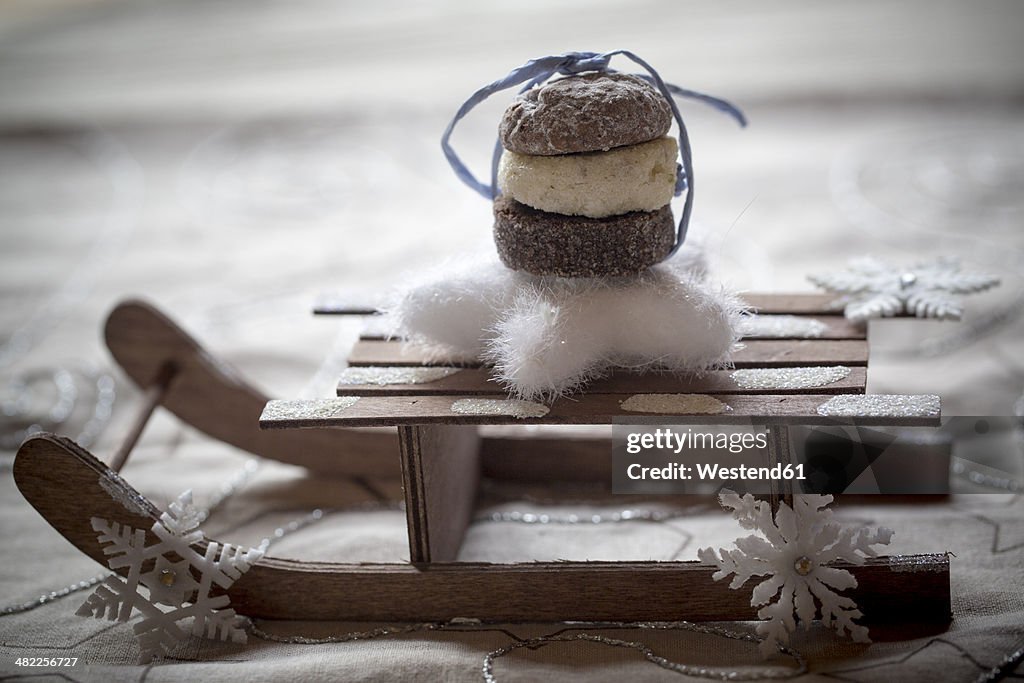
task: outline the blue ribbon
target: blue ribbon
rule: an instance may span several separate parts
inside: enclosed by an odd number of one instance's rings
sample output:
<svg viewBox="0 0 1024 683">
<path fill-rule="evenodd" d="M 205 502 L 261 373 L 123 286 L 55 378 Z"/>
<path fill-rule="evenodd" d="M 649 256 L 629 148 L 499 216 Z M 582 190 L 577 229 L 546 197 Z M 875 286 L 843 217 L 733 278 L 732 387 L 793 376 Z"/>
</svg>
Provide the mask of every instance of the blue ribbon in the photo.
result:
<svg viewBox="0 0 1024 683">
<path fill-rule="evenodd" d="M 682 167 L 677 174 L 675 197 L 687 192 L 678 228 L 675 244 L 669 256 L 673 255 L 681 246 L 685 239 L 692 210 L 694 191 L 694 180 L 690 142 L 681 114 L 673 96 L 685 97 L 703 102 L 732 117 L 742 126 L 746 126 L 746 119 L 739 109 L 727 101 L 666 83 L 652 66 L 630 51 L 616 50 L 607 53 L 573 52 L 534 59 L 513 70 L 506 76 L 479 89 L 464 102 L 448 125 L 442 137 L 442 149 L 452 169 L 464 183 L 487 199 L 493 200 L 497 195 L 497 172 L 502 150 L 500 139 L 496 143 L 492 156 L 490 184 L 480 182 L 457 155 L 450 143 L 450 138 L 457 123 L 481 102 L 497 92 L 525 83 L 519 92 L 524 92 L 543 83 L 555 75 L 571 75 L 594 71 L 616 73 L 609 66 L 612 57 L 622 55 L 644 69 L 648 74 L 639 76 L 656 86 L 669 104 L 678 128 L 678 138 Z"/>
</svg>

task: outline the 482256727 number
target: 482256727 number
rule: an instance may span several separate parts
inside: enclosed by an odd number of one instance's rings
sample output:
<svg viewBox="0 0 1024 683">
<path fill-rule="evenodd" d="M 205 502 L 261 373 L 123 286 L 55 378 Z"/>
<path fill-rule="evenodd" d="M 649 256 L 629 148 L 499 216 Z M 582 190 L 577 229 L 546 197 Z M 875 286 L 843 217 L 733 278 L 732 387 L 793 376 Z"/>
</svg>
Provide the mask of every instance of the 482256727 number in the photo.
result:
<svg viewBox="0 0 1024 683">
<path fill-rule="evenodd" d="M 21 667 L 73 667 L 77 665 L 79 657 L 20 657 L 15 660 L 15 665 Z"/>
</svg>

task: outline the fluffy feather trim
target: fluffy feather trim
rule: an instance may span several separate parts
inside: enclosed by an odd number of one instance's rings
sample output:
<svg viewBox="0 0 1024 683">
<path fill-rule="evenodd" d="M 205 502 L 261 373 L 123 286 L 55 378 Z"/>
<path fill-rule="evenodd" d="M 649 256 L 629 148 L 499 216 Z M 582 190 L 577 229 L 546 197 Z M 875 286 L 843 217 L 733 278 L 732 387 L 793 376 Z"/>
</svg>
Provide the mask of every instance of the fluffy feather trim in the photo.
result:
<svg viewBox="0 0 1024 683">
<path fill-rule="evenodd" d="M 635 277 L 580 279 L 531 276 L 509 270 L 492 257 L 465 259 L 439 267 L 399 293 L 389 311 L 396 333 L 437 360 L 481 360 L 494 366 L 497 379 L 514 395 L 527 400 L 552 399 L 577 390 L 591 380 L 617 368 L 694 373 L 728 366 L 743 310 L 737 298 L 723 288 L 702 282 L 703 264 L 696 255 L 684 255 Z"/>
</svg>

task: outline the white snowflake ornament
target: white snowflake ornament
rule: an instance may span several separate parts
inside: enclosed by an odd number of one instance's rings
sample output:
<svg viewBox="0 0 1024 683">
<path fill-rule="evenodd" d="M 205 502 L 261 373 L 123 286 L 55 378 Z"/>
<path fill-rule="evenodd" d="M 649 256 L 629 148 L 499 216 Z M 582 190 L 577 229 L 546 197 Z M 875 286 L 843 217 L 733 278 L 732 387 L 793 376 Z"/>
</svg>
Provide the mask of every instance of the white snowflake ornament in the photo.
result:
<svg viewBox="0 0 1024 683">
<path fill-rule="evenodd" d="M 845 528 L 832 521 L 832 511 L 825 507 L 833 500 L 831 495 L 795 494 L 793 508 L 781 503 L 773 520 L 768 502 L 755 499 L 750 493 L 742 496 L 724 489 L 719 497 L 722 506 L 730 510 L 741 527 L 760 532 L 735 541 L 736 550 L 704 548 L 698 551 L 698 558 L 719 568 L 713 575 L 715 581 L 734 575 L 730 588 L 738 589 L 754 576 L 768 576 L 752 590 L 751 606 L 759 607 L 757 633 L 764 637 L 759 647 L 765 657 L 789 642 L 789 635 L 796 627 L 797 620 L 808 628 L 820 609 L 820 618 L 824 625 L 835 629 L 840 636 L 847 631 L 855 642 L 870 642 L 867 628 L 852 621 L 862 615 L 853 600 L 838 593 L 857 586 L 856 578 L 847 570 L 828 566 L 837 560 L 859 565 L 867 558 L 878 555 L 871 546 L 888 544 L 893 533 L 890 529 Z"/>
<path fill-rule="evenodd" d="M 142 614 L 142 620 L 133 626 L 140 648 L 140 662 L 144 664 L 166 654 L 173 645 L 188 636 L 177 622 L 192 617 L 191 634 L 245 643 L 247 634 L 236 622 L 236 612 L 228 607 L 228 595 L 210 596 L 213 585 L 226 590 L 262 556 L 262 551 L 208 542 L 203 554 L 193 546 L 205 538 L 197 527 L 206 517 L 193 504 L 190 490 L 179 497 L 149 530 L 160 540 L 153 544 L 146 546 L 146 531 L 99 518 L 92 518 L 91 522 L 112 570 L 127 569 L 127 576 L 112 575 L 96 588 L 76 612 L 80 616 L 127 622 L 135 609 Z M 148 597 L 139 592 L 140 584 L 147 589 Z M 172 608 L 165 612 L 160 605 Z"/>
<path fill-rule="evenodd" d="M 953 257 L 945 257 L 900 268 L 870 257 L 850 260 L 846 271 L 807 276 L 811 282 L 828 291 L 842 295 L 831 304 L 836 307 L 844 307 L 845 316 L 853 322 L 863 322 L 873 318 L 889 317 L 905 313 L 920 317 L 959 320 L 964 312 L 958 295 L 982 292 L 999 284 L 999 278 L 990 275 L 962 271 L 959 260 Z"/>
</svg>

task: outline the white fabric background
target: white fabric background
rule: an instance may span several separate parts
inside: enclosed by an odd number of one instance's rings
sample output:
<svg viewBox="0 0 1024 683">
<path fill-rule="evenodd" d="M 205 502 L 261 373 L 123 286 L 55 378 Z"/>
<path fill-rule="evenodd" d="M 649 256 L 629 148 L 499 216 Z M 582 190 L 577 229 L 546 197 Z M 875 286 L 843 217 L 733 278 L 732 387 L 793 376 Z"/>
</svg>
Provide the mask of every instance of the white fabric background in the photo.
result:
<svg viewBox="0 0 1024 683">
<path fill-rule="evenodd" d="M 432 8 L 376 3 L 61 3 L 8 2 L 0 8 L 0 343 L 21 330 L 31 347 L 0 372 L 3 383 L 35 371 L 89 363 L 113 371 L 98 334 L 104 315 L 120 297 L 140 294 L 157 302 L 214 350 L 278 397 L 330 395 L 334 375 L 358 330 L 357 322 L 313 318 L 307 313 L 318 290 L 379 291 L 401 279 L 403 270 L 489 244 L 489 208 L 450 174 L 437 147 L 441 130 L 463 96 L 529 57 L 572 49 L 630 48 L 649 59 L 669 81 L 732 99 L 752 120 L 746 131 L 697 106 L 687 107 L 698 182 L 695 216 L 714 236 L 710 250 L 720 278 L 738 288 L 772 292 L 808 289 L 803 276 L 866 252 L 905 261 L 948 252 L 1004 277 L 1004 288 L 973 299 L 964 324 L 883 322 L 873 328 L 871 391 L 943 394 L 947 414 L 1009 414 L 1024 389 L 1020 317 L 1024 119 L 1024 6 L 1009 1 L 974 5 L 949 2 L 761 3 L 522 3 L 495 7 L 453 1 Z M 959 496 L 935 505 L 848 508 L 843 516 L 896 528 L 895 552 L 952 551 L 954 621 L 948 633 L 910 639 L 875 628 L 876 644 L 863 648 L 813 630 L 794 641 L 820 680 L 970 680 L 1023 643 L 1024 501 L 1001 496 Z M 88 665 L 61 673 L 70 680 L 476 680 L 485 653 L 521 637 L 560 631 L 561 625 L 518 625 L 324 646 L 282 645 L 253 639 L 245 648 L 191 639 L 157 667 L 138 667 L 130 627 L 74 618 L 82 594 L 0 620 L 0 673 L 19 677 L 40 673 L 14 667 L 16 656 L 77 655 Z M 727 516 L 707 506 L 671 523 L 579 527 L 477 523 L 467 535 L 464 559 L 693 558 L 699 545 L 725 544 L 738 533 Z M 13 604 L 95 574 L 99 568 L 60 538 L 20 497 L 6 468 L 0 474 L 0 595 Z M 246 458 L 158 412 L 123 475 L 160 505 L 190 486 L 201 499 L 234 472 Z M 300 470 L 271 463 L 207 525 L 212 536 L 245 544 L 315 506 L 338 507 L 367 497 L 349 484 L 306 477 Z M 273 554 L 311 559 L 401 561 L 407 554 L 400 512 L 338 515 L 282 542 Z M 674 677 L 628 652 L 587 644 L 560 644 L 512 654 L 495 665 L 501 680 L 670 680 Z M 692 633 L 623 633 L 682 663 L 757 666 L 754 646 Z M 489 491 L 480 513 L 497 510 L 614 511 L 622 501 L 593 500 L 574 507 L 524 502 L 520 491 Z M 483 164 L 502 103 L 474 115 L 455 141 L 472 163 Z M 103 458 L 112 452 L 139 396 L 120 375 L 114 421 L 91 449 Z M 1002 310 L 1004 320 L 970 342 L 930 356 L 918 345 L 960 333 Z M 366 627 L 358 624 L 261 623 L 271 633 L 323 636 Z"/>
</svg>

